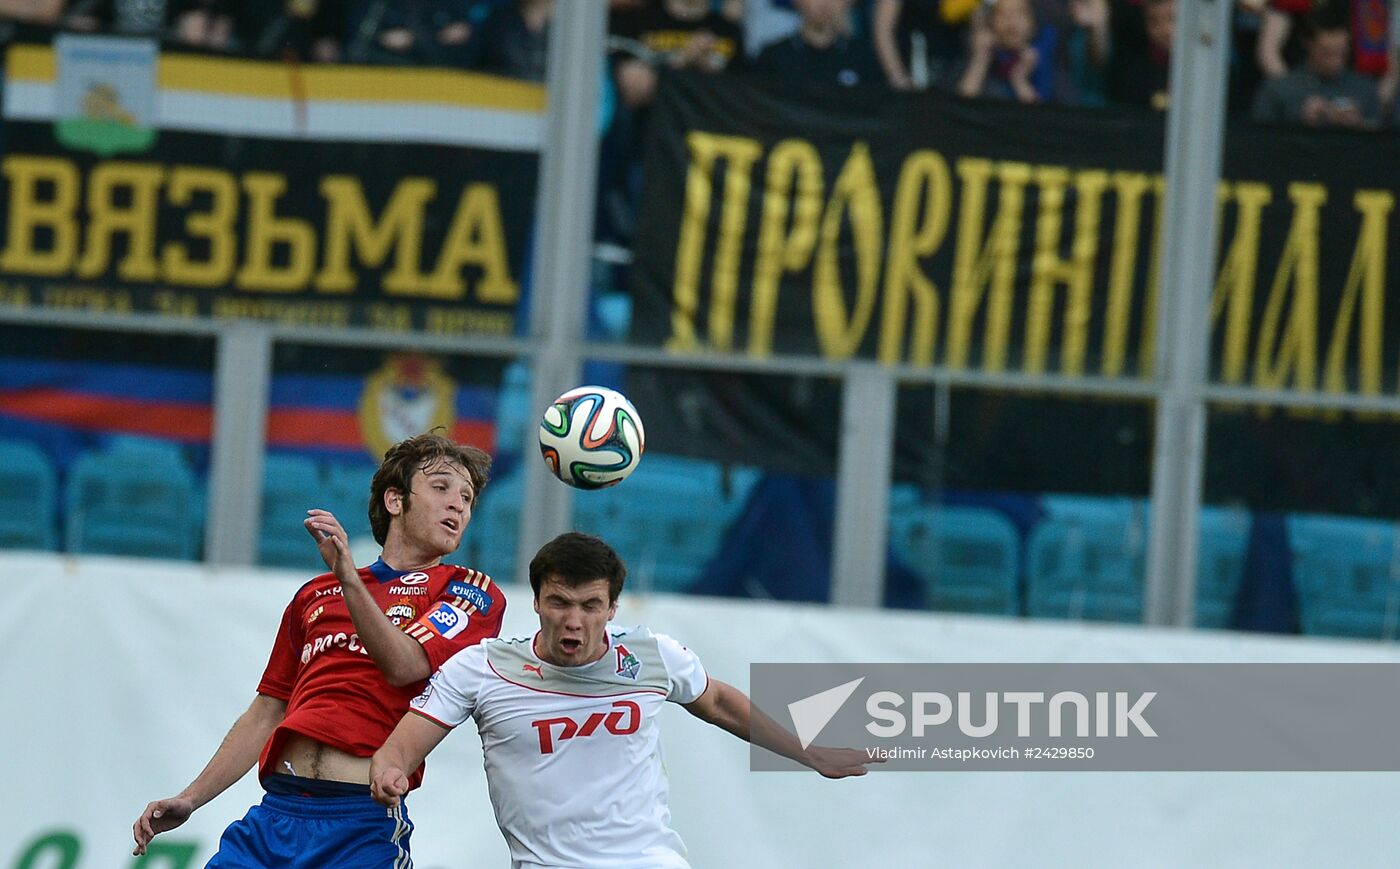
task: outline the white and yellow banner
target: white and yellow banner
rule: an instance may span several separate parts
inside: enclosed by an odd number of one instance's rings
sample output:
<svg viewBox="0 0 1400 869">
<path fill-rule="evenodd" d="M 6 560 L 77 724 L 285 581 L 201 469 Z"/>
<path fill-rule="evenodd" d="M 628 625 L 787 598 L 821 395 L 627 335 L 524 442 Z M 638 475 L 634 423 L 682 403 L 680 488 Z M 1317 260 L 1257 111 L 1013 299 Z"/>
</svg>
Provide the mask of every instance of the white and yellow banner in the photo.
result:
<svg viewBox="0 0 1400 869">
<path fill-rule="evenodd" d="M 511 151 L 539 151 L 546 103 L 544 88 L 537 84 L 456 70 L 316 65 L 162 52 L 155 61 L 154 127 L 200 133 L 330 141 L 363 141 L 458 145 Z M 62 50 L 40 44 L 16 44 L 6 54 L 4 117 L 10 120 L 47 121 L 59 119 L 64 65 L 59 54 L 70 56 L 86 46 L 88 53 L 111 49 L 112 44 L 142 44 L 138 41 L 95 37 L 68 37 Z"/>
</svg>

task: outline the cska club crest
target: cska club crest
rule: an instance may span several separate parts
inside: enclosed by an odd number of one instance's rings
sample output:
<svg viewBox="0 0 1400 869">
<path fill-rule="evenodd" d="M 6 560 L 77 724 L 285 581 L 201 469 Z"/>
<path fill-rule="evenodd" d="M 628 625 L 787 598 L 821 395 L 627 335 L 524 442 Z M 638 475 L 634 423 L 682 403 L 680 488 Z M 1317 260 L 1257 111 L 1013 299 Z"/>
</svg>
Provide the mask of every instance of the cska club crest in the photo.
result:
<svg viewBox="0 0 1400 869">
<path fill-rule="evenodd" d="M 636 680 L 642 666 L 639 659 L 623 646 L 620 642 L 616 647 L 617 668 L 616 673 L 620 676 L 632 680 Z"/>
<path fill-rule="evenodd" d="M 359 415 L 361 429 L 367 448 L 376 459 L 381 458 L 392 444 L 440 426 L 451 430 L 455 421 L 456 383 L 444 372 L 437 361 L 421 353 L 390 354 L 382 367 L 367 378 L 360 400 Z"/>
</svg>

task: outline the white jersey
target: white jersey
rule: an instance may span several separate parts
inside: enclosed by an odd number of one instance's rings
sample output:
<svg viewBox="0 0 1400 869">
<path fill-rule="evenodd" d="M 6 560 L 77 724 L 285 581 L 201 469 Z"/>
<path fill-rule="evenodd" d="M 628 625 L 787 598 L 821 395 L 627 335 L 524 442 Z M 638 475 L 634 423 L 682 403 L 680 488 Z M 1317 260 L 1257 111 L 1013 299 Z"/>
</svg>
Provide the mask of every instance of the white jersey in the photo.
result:
<svg viewBox="0 0 1400 869">
<path fill-rule="evenodd" d="M 532 637 L 490 640 L 468 648 L 445 662 L 410 708 L 449 729 L 474 717 L 482 740 L 488 786 L 496 817 L 510 848 L 513 867 L 607 867 L 611 869 L 674 869 L 689 866 L 681 839 L 670 827 L 667 785 L 656 718 L 664 701 L 691 703 L 705 691 L 709 680 L 697 656 L 674 640 L 641 627 L 620 628 L 609 625 L 605 633 L 609 649 L 599 661 L 575 667 L 554 666 L 535 656 Z"/>
</svg>

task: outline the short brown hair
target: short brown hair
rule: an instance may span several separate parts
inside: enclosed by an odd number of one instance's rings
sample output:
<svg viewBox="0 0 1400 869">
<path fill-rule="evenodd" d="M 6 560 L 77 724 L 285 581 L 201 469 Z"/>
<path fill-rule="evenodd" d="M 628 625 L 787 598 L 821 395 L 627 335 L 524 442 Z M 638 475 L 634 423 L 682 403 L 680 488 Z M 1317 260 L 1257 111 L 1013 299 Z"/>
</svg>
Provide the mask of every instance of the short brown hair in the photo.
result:
<svg viewBox="0 0 1400 869">
<path fill-rule="evenodd" d="M 615 603 L 621 592 L 626 578 L 626 568 L 617 553 L 601 538 L 578 532 L 566 532 L 553 539 L 539 550 L 529 565 L 529 579 L 534 597 L 538 599 L 542 583 L 552 576 L 571 587 L 603 579 L 607 580 L 609 587 L 609 603 Z"/>
<path fill-rule="evenodd" d="M 479 499 L 490 478 L 491 458 L 485 451 L 472 446 L 457 443 L 435 431 L 399 441 L 389 449 L 372 479 L 369 507 L 369 517 L 373 536 L 380 545 L 385 544 L 392 517 L 384 503 L 384 495 L 390 489 L 396 489 L 402 494 L 404 509 L 408 509 L 413 475 L 441 461 L 447 461 L 459 465 L 468 473 L 474 492 L 474 500 Z"/>
</svg>

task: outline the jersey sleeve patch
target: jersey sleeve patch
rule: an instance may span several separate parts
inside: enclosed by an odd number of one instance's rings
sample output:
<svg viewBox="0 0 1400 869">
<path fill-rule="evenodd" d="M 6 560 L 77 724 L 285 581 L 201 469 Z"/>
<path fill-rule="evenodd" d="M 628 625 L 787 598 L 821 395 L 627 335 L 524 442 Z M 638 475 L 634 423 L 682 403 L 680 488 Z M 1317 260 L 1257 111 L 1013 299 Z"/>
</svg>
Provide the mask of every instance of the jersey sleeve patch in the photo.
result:
<svg viewBox="0 0 1400 869">
<path fill-rule="evenodd" d="M 454 581 L 448 584 L 448 593 L 461 599 L 465 604 L 475 607 L 476 611 L 484 615 L 489 614 L 493 603 L 491 595 L 482 588 L 476 585 L 461 581 Z"/>
<path fill-rule="evenodd" d="M 408 632 L 421 640 L 429 639 L 433 634 L 450 640 L 465 631 L 469 622 L 469 614 L 448 602 L 442 601 L 418 619 L 414 626 L 417 630 Z"/>
</svg>

